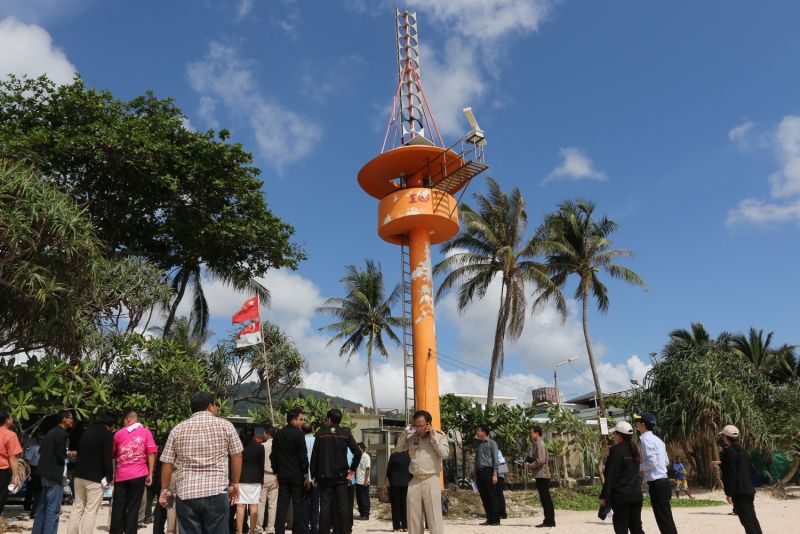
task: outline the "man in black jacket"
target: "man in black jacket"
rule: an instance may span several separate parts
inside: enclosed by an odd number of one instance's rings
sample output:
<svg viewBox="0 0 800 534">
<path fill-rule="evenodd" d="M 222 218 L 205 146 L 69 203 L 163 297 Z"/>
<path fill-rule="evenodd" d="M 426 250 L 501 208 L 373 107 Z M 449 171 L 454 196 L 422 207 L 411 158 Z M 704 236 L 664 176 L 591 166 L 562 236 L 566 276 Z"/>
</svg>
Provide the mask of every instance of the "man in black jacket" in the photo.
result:
<svg viewBox="0 0 800 534">
<path fill-rule="evenodd" d="M 332 522 L 340 528 L 339 534 L 344 534 L 344 527 L 350 523 L 347 519 L 348 509 L 347 489 L 353 478 L 362 454 L 349 429 L 340 427 L 342 416 L 341 410 L 331 409 L 327 414 L 325 425 L 316 435 L 311 460 L 311 476 L 320 487 L 320 507 L 319 530 L 320 534 L 330 534 Z M 353 461 L 348 465 L 347 459 L 348 448 L 353 455 Z M 349 511 L 352 517 L 352 504 Z"/>
<path fill-rule="evenodd" d="M 739 443 L 739 429 L 732 425 L 726 425 L 719 434 L 723 441 L 723 451 L 721 457 L 721 477 L 728 502 L 733 505 L 741 523 L 744 527 L 747 534 L 761 534 L 762 532 L 754 507 L 755 490 L 752 484 L 750 474 L 750 461 L 747 452 L 743 450 Z"/>
<path fill-rule="evenodd" d="M 60 511 L 63 496 L 65 477 L 65 467 L 66 459 L 78 457 L 75 451 L 67 451 L 68 432 L 74 424 L 74 416 L 70 411 L 62 410 L 56 415 L 57 425 L 47 433 L 40 449 L 39 471 L 42 485 L 42 491 L 37 506 L 32 534 L 57 534 Z"/>
<path fill-rule="evenodd" d="M 285 534 L 287 514 L 290 500 L 293 508 L 293 519 L 292 530 L 293 534 L 305 534 L 303 518 L 303 490 L 310 488 L 309 467 L 305 437 L 300 428 L 304 421 L 304 415 L 300 410 L 294 409 L 286 413 L 287 425 L 277 433 L 273 439 L 272 450 L 270 457 L 272 469 L 278 480 L 279 490 L 275 523 L 275 534 Z"/>
<path fill-rule="evenodd" d="M 103 480 L 107 484 L 113 480 L 112 450 L 113 446 L 113 432 L 116 420 L 115 415 L 104 409 L 96 413 L 93 426 L 82 435 L 78 447 L 79 458 L 77 462 L 74 474 L 74 485 L 75 491 L 74 500 L 68 527 L 68 534 L 88 534 L 94 532 L 95 519 L 103 499 Z"/>
</svg>

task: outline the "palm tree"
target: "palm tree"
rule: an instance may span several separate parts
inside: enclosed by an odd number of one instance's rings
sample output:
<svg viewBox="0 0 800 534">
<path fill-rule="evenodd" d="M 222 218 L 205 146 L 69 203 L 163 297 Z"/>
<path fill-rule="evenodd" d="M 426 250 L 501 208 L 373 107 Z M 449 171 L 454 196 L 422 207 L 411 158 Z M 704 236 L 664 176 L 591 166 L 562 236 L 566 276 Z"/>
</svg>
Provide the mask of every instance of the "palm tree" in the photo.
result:
<svg viewBox="0 0 800 534">
<path fill-rule="evenodd" d="M 602 410 L 604 402 L 589 332 L 588 315 L 589 300 L 594 296 L 599 312 L 607 312 L 609 304 L 608 290 L 598 276 L 603 271 L 612 277 L 641 287 L 646 290 L 646 285 L 642 278 L 629 268 L 613 263 L 616 258 L 633 256 L 632 252 L 626 249 L 612 249 L 609 236 L 618 229 L 618 224 L 603 215 L 598 221 L 594 219 L 595 204 L 590 201 L 579 199 L 575 201 L 566 201 L 559 205 L 557 211 L 546 216 L 539 233 L 545 237 L 548 251 L 547 265 L 551 273 L 551 280 L 560 289 L 571 275 L 577 275 L 579 280 L 574 297 L 582 302 L 582 320 L 584 337 L 598 401 L 598 409 Z M 551 299 L 553 290 L 546 288 L 537 299 Z"/>
<path fill-rule="evenodd" d="M 392 315 L 392 308 L 400 296 L 400 285 L 395 286 L 389 296 L 385 298 L 384 279 L 380 267 L 371 260 L 366 260 L 364 270 L 352 265 L 346 268 L 347 275 L 341 280 L 346 289 L 346 296 L 342 298 L 330 298 L 316 311 L 332 315 L 338 321 L 321 328 L 334 332 L 334 336 L 328 341 L 328 345 L 344 340 L 339 352 L 340 356 L 347 356 L 349 364 L 350 357 L 358 352 L 362 344 L 366 341 L 367 357 L 367 365 L 373 410 L 377 414 L 378 408 L 373 375 L 373 352 L 375 348 L 383 357 L 389 357 L 383 338 L 384 334 L 399 346 L 400 340 L 391 327 L 402 327 L 405 319 Z"/>
<path fill-rule="evenodd" d="M 488 381 L 487 406 L 492 406 L 496 379 L 502 372 L 504 360 L 504 339 L 515 341 L 523 331 L 527 306 L 525 282 L 533 282 L 537 288 L 550 288 L 553 301 L 563 316 L 566 312 L 566 304 L 561 293 L 546 274 L 544 265 L 534 260 L 541 252 L 541 239 L 526 240 L 527 218 L 524 199 L 517 187 L 509 194 L 505 193 L 493 179 L 488 178 L 488 195 L 478 194 L 473 195 L 478 205 L 477 211 L 466 204 L 461 205 L 462 230 L 457 237 L 442 246 L 442 253 L 447 257 L 434 267 L 434 274 L 447 273 L 437 292 L 437 299 L 454 286 L 459 286 L 458 309 L 462 313 L 475 297 L 484 298 L 492 281 L 499 276 L 501 280 L 501 293 Z"/>
<path fill-rule="evenodd" d="M 683 354 L 683 349 L 687 349 L 697 357 L 701 357 L 711 346 L 729 347 L 733 336 L 727 332 L 723 332 L 714 339 L 701 322 L 693 322 L 689 329 L 675 329 L 669 333 L 669 339 L 662 352 L 665 358 L 671 358 L 678 350 Z"/>
<path fill-rule="evenodd" d="M 750 362 L 756 371 L 765 373 L 772 379 L 776 381 L 791 378 L 796 370 L 796 363 L 795 346 L 786 344 L 779 347 L 772 347 L 773 332 L 769 332 L 765 339 L 763 329 L 757 330 L 751 327 L 746 337 L 742 332 L 732 337 L 730 343 L 733 351 Z"/>
</svg>

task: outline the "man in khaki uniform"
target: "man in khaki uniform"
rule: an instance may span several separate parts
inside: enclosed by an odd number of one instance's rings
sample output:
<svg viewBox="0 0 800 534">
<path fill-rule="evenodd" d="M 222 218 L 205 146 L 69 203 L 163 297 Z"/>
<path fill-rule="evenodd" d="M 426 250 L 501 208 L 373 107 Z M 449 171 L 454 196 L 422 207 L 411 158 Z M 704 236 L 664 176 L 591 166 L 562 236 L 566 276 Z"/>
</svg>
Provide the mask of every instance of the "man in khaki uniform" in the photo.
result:
<svg viewBox="0 0 800 534">
<path fill-rule="evenodd" d="M 271 425 L 264 429 L 264 436 L 265 440 L 263 444 L 265 454 L 264 473 L 264 479 L 261 491 L 258 509 L 257 524 L 254 530 L 257 533 L 275 534 L 275 519 L 277 510 L 278 488 L 277 476 L 273 472 L 270 456 L 272 448 L 274 429 Z M 267 526 L 265 531 L 262 526 L 264 522 L 265 512 L 267 515 Z"/>
<path fill-rule="evenodd" d="M 423 518 L 427 518 L 427 524 L 430 534 L 443 534 L 444 530 L 442 516 L 440 475 L 442 471 L 442 460 L 449 456 L 449 444 L 444 433 L 431 427 L 432 415 L 426 411 L 418 411 L 414 414 L 413 422 L 399 438 L 395 450 L 399 452 L 408 451 L 411 459 L 409 470 L 413 478 L 408 485 L 407 504 L 407 521 L 409 534 L 424 534 L 425 527 Z"/>
</svg>

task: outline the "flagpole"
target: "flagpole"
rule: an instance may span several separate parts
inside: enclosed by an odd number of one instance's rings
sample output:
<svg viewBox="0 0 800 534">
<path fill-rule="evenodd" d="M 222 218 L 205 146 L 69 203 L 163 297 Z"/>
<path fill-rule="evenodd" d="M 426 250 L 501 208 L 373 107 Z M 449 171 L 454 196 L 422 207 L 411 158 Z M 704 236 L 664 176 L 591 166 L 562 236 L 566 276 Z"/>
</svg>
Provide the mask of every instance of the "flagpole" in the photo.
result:
<svg viewBox="0 0 800 534">
<path fill-rule="evenodd" d="M 269 364 L 268 355 L 266 349 L 264 331 L 263 327 L 264 323 L 261 321 L 260 310 L 260 298 L 257 294 L 259 315 L 259 320 L 261 327 L 262 349 L 264 360 L 264 368 L 268 398 L 270 416 L 270 420 L 273 426 L 275 424 L 270 382 Z"/>
</svg>

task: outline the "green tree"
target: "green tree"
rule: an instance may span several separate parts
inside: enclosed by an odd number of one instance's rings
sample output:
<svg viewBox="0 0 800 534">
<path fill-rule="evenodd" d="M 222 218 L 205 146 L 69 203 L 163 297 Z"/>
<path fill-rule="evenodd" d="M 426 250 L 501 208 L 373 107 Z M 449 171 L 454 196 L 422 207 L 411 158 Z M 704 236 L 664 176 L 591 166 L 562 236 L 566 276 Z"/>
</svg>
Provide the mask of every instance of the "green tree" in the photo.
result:
<svg viewBox="0 0 800 534">
<path fill-rule="evenodd" d="M 44 77 L 32 79 L 11 76 L 0 82 L 0 158 L 28 162 L 87 209 L 98 236 L 112 254 L 142 256 L 163 270 L 174 290 L 174 298 L 168 310 L 165 332 L 169 331 L 179 305 L 189 287 L 193 291 L 193 324 L 200 332 L 207 327 L 208 309 L 202 285 L 204 275 L 215 277 L 237 288 L 260 291 L 265 299 L 269 295 L 252 280 L 265 274 L 269 268 L 294 267 L 306 256 L 291 240 L 294 229 L 270 212 L 265 202 L 258 169 L 252 166 L 252 156 L 239 144 L 227 142 L 228 131 L 191 132 L 183 126 L 184 116 L 171 99 L 159 99 L 150 92 L 129 101 L 118 100 L 109 92 L 87 88 L 81 78 L 59 87 Z"/>
<path fill-rule="evenodd" d="M 23 164 L 0 160 L 0 348 L 0 356 L 46 350 L 51 354 L 65 356 L 74 360 L 100 348 L 103 331 L 132 331 L 148 310 L 170 298 L 171 294 L 160 271 L 147 261 L 131 257 L 121 259 L 107 257 L 105 249 L 95 233 L 88 213 L 73 202 L 71 198 L 47 182 L 38 172 Z"/>
<path fill-rule="evenodd" d="M 437 299 L 453 287 L 458 287 L 458 309 L 462 313 L 475 297 L 483 299 L 495 276 L 501 280 L 501 293 L 490 365 L 487 395 L 487 407 L 493 404 L 496 378 L 502 373 L 504 358 L 504 339 L 517 340 L 523 331 L 527 309 L 526 283 L 533 283 L 537 289 L 549 288 L 548 294 L 562 314 L 566 314 L 566 304 L 561 294 L 545 273 L 545 266 L 535 260 L 542 251 L 540 239 L 527 239 L 527 216 L 524 199 L 517 187 L 509 194 L 505 193 L 495 181 L 488 178 L 488 195 L 473 194 L 478 206 L 477 211 L 465 203 L 460 205 L 462 229 L 456 238 L 444 244 L 441 249 L 446 258 L 434 267 L 434 274 L 446 274 L 437 292 Z"/>
<path fill-rule="evenodd" d="M 346 290 L 346 296 L 342 298 L 329 298 L 317 311 L 331 315 L 337 321 L 322 328 L 334 332 L 333 337 L 328 341 L 328 345 L 343 341 L 339 354 L 348 358 L 357 353 L 362 344 L 366 344 L 367 358 L 367 366 L 373 410 L 377 415 L 378 407 L 373 375 L 373 351 L 376 350 L 381 355 L 388 358 L 388 352 L 383 338 L 384 334 L 396 344 L 400 345 L 400 340 L 392 329 L 403 326 L 403 318 L 392 315 L 392 308 L 400 296 L 400 286 L 396 285 L 389 295 L 385 295 L 384 279 L 380 267 L 371 260 L 366 260 L 364 270 L 352 265 L 346 268 L 347 274 L 341 281 Z"/>
<path fill-rule="evenodd" d="M 688 345 L 672 345 L 668 343 L 661 359 L 656 360 L 644 380 L 642 388 L 635 389 L 629 402 L 633 411 L 647 410 L 659 414 L 659 427 L 664 441 L 677 443 L 686 451 L 698 474 L 698 482 L 713 487 L 720 487 L 719 476 L 712 463 L 717 457 L 717 434 L 725 424 L 735 424 L 744 430 L 742 436 L 743 445 L 749 450 L 769 451 L 773 444 L 765 409 L 771 405 L 774 389 L 762 373 L 753 373 L 751 367 L 742 364 L 741 357 L 725 344 L 713 343 L 698 348 Z"/>
<path fill-rule="evenodd" d="M 548 252 L 547 264 L 553 284 L 559 288 L 563 287 L 570 276 L 577 275 L 578 282 L 574 297 L 582 302 L 582 320 L 584 337 L 598 401 L 598 412 L 602 411 L 604 401 L 589 331 L 588 312 L 590 298 L 594 298 L 599 312 L 607 312 L 609 305 L 608 287 L 600 280 L 600 273 L 604 272 L 612 277 L 647 289 L 642 278 L 632 270 L 614 262 L 617 258 L 633 256 L 630 250 L 624 249 L 612 249 L 609 238 L 618 228 L 618 224 L 604 215 L 595 221 L 595 205 L 590 201 L 579 199 L 575 201 L 566 201 L 559 205 L 557 211 L 546 216 L 539 233 L 545 239 Z M 546 286 L 537 300 L 547 300 L 557 295 L 557 290 Z"/>
</svg>

